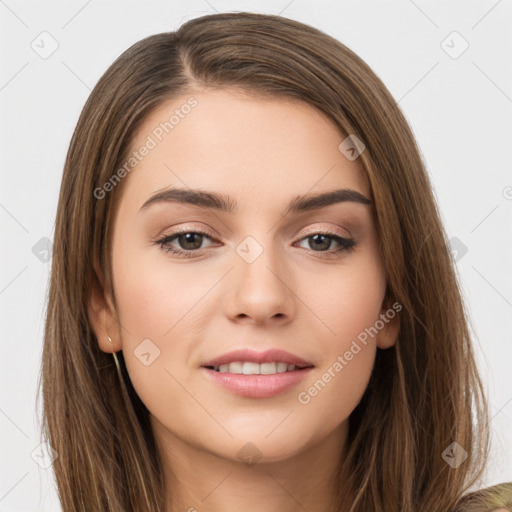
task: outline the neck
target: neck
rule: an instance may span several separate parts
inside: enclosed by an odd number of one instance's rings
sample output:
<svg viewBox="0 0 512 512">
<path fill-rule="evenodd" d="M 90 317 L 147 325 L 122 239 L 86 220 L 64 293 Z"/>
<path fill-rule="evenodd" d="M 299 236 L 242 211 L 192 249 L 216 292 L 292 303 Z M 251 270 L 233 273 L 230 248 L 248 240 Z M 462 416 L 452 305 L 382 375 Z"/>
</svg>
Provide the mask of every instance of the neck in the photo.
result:
<svg viewBox="0 0 512 512">
<path fill-rule="evenodd" d="M 348 431 L 348 420 L 327 436 L 284 460 L 270 461 L 262 457 L 259 462 L 251 464 L 240 460 L 219 456 L 200 446 L 190 444 L 174 435 L 151 415 L 154 436 L 162 459 L 167 498 L 166 512 L 219 512 L 227 510 L 250 510 L 254 512 L 267 512 L 274 509 L 283 512 L 293 512 L 313 510 L 317 512 L 331 512 L 334 499 L 338 492 L 336 477 L 339 463 L 343 459 L 344 447 Z M 250 451 L 258 449 L 249 445 L 245 449 Z"/>
</svg>

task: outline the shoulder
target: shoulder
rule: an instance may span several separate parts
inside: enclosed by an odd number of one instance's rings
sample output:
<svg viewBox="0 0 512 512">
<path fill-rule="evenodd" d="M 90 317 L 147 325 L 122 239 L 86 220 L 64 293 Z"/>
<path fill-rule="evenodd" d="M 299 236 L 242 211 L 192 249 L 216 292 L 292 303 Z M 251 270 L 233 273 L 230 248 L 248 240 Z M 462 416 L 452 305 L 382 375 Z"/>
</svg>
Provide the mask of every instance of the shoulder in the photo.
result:
<svg viewBox="0 0 512 512">
<path fill-rule="evenodd" d="M 453 512 L 512 512 L 512 482 L 506 482 L 472 492 L 464 496 L 460 499 Z"/>
</svg>

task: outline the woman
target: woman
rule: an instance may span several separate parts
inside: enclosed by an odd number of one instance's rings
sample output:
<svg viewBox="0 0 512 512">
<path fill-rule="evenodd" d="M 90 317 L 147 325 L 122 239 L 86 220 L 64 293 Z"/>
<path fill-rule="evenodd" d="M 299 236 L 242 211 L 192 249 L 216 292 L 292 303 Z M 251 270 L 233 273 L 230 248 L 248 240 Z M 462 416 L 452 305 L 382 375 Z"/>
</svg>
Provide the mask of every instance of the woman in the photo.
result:
<svg viewBox="0 0 512 512">
<path fill-rule="evenodd" d="M 243 13 L 207 15 L 187 22 L 176 32 L 153 35 L 133 45 L 111 65 L 93 90 L 78 121 L 65 164 L 57 216 L 42 371 L 45 436 L 58 455 L 54 465 L 63 511 L 293 510 L 366 512 L 466 510 L 476 500 L 465 495 L 481 476 L 488 451 L 487 406 L 472 350 L 467 321 L 446 238 L 424 166 L 408 124 L 386 87 L 360 58 L 339 42 L 309 26 L 277 16 Z M 498 504 L 487 495 L 476 505 L 480 511 L 507 505 L 502 491 Z"/>
</svg>

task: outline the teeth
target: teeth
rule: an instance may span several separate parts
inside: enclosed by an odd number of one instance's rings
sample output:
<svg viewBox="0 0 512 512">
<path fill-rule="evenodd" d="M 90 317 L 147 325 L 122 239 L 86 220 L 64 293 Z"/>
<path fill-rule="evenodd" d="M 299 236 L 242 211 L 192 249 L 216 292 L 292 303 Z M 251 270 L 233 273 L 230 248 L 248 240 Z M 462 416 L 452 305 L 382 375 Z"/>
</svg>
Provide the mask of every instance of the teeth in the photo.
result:
<svg viewBox="0 0 512 512">
<path fill-rule="evenodd" d="M 288 365 L 285 363 L 280 362 L 278 363 L 277 364 L 277 372 L 280 373 L 286 372 L 287 370 Z"/>
<path fill-rule="evenodd" d="M 245 375 L 259 374 L 260 372 L 260 365 L 256 363 L 248 362 L 244 362 L 243 365 L 242 369 L 242 373 Z"/>
<path fill-rule="evenodd" d="M 226 373 L 250 375 L 254 375 L 258 374 L 265 375 L 270 375 L 278 373 L 282 373 L 296 370 L 296 365 L 279 362 L 264 363 L 260 364 L 252 362 L 233 362 L 228 364 L 224 364 L 214 367 L 214 370 L 222 373 Z"/>
<path fill-rule="evenodd" d="M 273 374 L 277 373 L 276 363 L 275 362 L 272 362 L 268 363 L 263 363 L 259 365 L 260 374 Z"/>
<path fill-rule="evenodd" d="M 239 373 L 239 374 L 243 373 L 243 364 L 240 362 L 232 362 L 232 363 L 221 366 L 227 367 L 226 368 L 225 372 L 230 371 L 230 373 Z"/>
</svg>

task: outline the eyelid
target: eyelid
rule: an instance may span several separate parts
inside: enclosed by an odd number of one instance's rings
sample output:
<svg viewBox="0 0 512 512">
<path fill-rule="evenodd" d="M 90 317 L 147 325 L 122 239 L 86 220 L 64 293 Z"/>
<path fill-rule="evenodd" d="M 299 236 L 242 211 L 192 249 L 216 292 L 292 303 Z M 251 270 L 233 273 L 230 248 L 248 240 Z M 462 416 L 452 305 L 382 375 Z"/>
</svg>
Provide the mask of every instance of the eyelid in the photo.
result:
<svg viewBox="0 0 512 512">
<path fill-rule="evenodd" d="M 213 239 L 217 239 L 217 235 L 215 235 L 212 231 L 207 228 L 187 225 L 179 226 L 175 228 L 169 228 L 165 230 L 162 234 L 157 236 L 154 240 L 157 240 L 167 236 L 175 236 L 181 234 L 193 232 L 199 233 L 207 235 Z"/>
<path fill-rule="evenodd" d="M 334 227 L 330 227 L 323 225 L 325 226 L 315 226 L 307 228 L 305 231 L 301 232 L 302 236 L 307 236 L 310 234 L 315 234 L 320 232 L 328 234 L 333 235 L 339 236 L 343 238 L 352 238 L 351 233 L 346 229 L 338 226 Z"/>
</svg>

